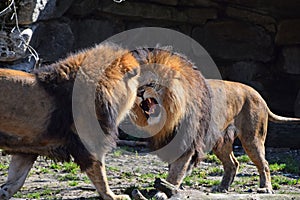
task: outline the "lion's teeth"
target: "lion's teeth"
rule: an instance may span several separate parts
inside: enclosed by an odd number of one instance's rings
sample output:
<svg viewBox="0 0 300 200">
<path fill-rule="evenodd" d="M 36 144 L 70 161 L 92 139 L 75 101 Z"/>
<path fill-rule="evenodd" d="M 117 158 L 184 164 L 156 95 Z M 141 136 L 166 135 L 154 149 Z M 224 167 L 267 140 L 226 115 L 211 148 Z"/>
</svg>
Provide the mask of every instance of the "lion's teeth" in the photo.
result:
<svg viewBox="0 0 300 200">
<path fill-rule="evenodd" d="M 149 115 L 150 113 L 147 111 L 144 112 Z"/>
<path fill-rule="evenodd" d="M 147 100 L 151 105 L 151 99 L 149 98 Z"/>
</svg>

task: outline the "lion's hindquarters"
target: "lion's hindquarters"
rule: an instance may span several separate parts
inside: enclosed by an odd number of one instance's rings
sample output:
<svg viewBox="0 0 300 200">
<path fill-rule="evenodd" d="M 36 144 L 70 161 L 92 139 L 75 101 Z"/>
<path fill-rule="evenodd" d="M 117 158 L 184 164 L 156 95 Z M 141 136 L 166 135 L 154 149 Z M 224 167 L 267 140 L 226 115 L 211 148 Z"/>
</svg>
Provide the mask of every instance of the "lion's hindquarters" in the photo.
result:
<svg viewBox="0 0 300 200">
<path fill-rule="evenodd" d="M 27 138 L 27 140 L 31 140 L 35 139 L 40 134 L 46 131 L 47 125 L 52 112 L 55 107 L 53 102 L 53 98 L 49 95 L 46 92 L 37 82 L 34 76 L 27 75 L 29 76 L 11 75 L 10 76 L 0 77 L 0 90 L 5 92 L 0 97 L 0 131 L 20 136 L 22 138 Z"/>
</svg>

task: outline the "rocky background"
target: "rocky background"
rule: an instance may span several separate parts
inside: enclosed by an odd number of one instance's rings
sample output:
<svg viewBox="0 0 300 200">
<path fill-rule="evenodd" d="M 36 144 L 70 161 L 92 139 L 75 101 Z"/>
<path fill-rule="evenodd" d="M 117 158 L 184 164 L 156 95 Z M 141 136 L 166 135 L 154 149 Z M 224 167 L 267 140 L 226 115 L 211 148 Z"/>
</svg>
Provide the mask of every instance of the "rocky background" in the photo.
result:
<svg viewBox="0 0 300 200">
<path fill-rule="evenodd" d="M 176 30 L 192 37 L 205 48 L 215 61 L 224 79 L 242 82 L 252 86 L 259 91 L 266 100 L 272 110 L 276 113 L 288 116 L 300 116 L 300 1 L 296 0 L 191 0 L 128 0 L 118 3 L 110 0 L 15 0 L 19 26 L 21 32 L 28 27 L 33 33 L 26 36 L 31 45 L 38 53 L 42 63 L 52 63 L 65 56 L 70 52 L 99 43 L 111 36 L 122 31 L 138 27 L 151 26 L 164 27 Z M 21 48 L 21 55 L 25 45 L 18 45 L 18 39 L 11 39 L 16 37 L 15 20 L 11 18 L 13 11 L 12 5 L 11 9 L 1 13 L 0 50 L 0 66 L 29 70 L 33 67 L 33 62 L 19 58 L 24 56 L 15 56 L 9 57 L 9 50 Z M 1 11 L 8 6 L 13 0 L 0 1 Z"/>
</svg>

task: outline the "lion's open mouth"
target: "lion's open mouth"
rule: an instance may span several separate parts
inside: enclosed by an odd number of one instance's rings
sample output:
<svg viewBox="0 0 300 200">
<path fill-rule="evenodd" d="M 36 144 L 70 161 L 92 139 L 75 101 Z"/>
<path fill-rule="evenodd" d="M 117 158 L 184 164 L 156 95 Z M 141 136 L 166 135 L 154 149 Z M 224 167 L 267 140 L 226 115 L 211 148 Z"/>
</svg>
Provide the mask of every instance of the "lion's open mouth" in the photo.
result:
<svg viewBox="0 0 300 200">
<path fill-rule="evenodd" d="M 148 98 L 144 100 L 140 103 L 140 106 L 142 109 L 144 113 L 148 120 L 149 117 L 157 117 L 159 115 L 160 111 L 160 107 L 158 103 L 155 98 Z"/>
</svg>

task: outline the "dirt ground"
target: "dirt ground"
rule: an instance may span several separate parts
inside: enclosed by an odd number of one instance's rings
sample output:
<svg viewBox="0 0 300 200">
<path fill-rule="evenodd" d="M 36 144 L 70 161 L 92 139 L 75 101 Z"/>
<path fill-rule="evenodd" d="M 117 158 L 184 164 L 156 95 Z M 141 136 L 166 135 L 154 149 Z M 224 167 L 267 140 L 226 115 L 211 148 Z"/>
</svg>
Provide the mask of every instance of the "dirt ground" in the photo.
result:
<svg viewBox="0 0 300 200">
<path fill-rule="evenodd" d="M 45 158 L 39 158 L 21 190 L 14 196 L 15 198 L 38 199 L 96 199 L 98 196 L 88 178 L 75 167 L 71 169 L 66 169 L 65 165 L 59 165 L 50 160 L 45 160 Z M 116 193 L 121 193 L 130 192 L 132 188 L 147 189 L 150 191 L 154 183 L 155 177 L 165 177 L 167 172 L 167 164 L 162 162 L 154 155 L 138 153 L 134 153 L 119 149 L 109 153 L 106 159 L 107 165 L 107 171 L 110 185 L 112 190 Z M 241 167 L 228 194 L 255 194 L 258 186 L 258 174 L 256 169 L 251 161 L 247 161 L 241 164 Z M 209 173 L 204 179 L 207 181 L 200 183 L 196 179 L 186 180 L 184 187 L 186 190 L 193 189 L 209 194 L 211 188 L 211 184 L 221 179 L 222 166 L 218 163 L 210 160 L 205 160 L 199 165 L 196 172 L 201 174 L 215 169 L 216 173 Z M 272 173 L 272 177 L 276 183 L 275 194 L 282 194 L 297 195 L 289 199 L 295 199 L 300 198 L 300 185 L 299 174 L 286 173 L 278 171 Z M 300 150 L 278 149 L 267 149 L 267 156 L 268 160 L 278 160 L 290 157 L 300 165 Z M 7 168 L 10 156 L 2 156 L 0 159 L 0 184 L 4 183 L 7 175 Z M 235 148 L 235 156 L 243 155 L 243 151 L 239 148 Z"/>
</svg>

